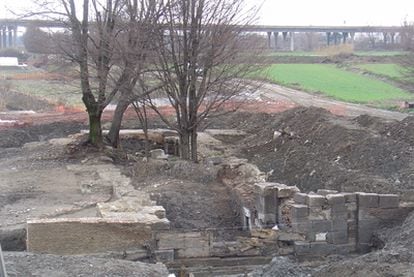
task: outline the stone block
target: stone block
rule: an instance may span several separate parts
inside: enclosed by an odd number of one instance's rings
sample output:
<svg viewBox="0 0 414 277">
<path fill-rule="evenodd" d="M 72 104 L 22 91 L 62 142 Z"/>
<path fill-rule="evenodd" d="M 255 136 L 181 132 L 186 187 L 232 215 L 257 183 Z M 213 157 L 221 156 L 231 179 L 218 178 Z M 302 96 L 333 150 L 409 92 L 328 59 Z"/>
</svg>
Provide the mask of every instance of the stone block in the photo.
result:
<svg viewBox="0 0 414 277">
<path fill-rule="evenodd" d="M 325 196 L 329 194 L 335 194 L 339 192 L 335 190 L 322 189 L 318 189 L 317 192 L 317 194 Z"/>
<path fill-rule="evenodd" d="M 308 206 L 304 205 L 297 204 L 293 204 L 291 207 L 290 212 L 291 210 L 291 215 L 292 221 L 299 221 L 296 219 L 307 218 L 309 214 L 309 211 Z"/>
<path fill-rule="evenodd" d="M 298 233 L 302 234 L 306 234 L 309 231 L 310 227 L 310 223 L 307 221 L 304 222 L 296 223 L 295 222 L 291 224 L 292 226 L 292 231 Z"/>
<path fill-rule="evenodd" d="M 293 199 L 296 204 L 300 204 L 305 205 L 307 204 L 307 194 L 303 193 L 298 193 L 300 192 L 296 193 L 295 192 Z"/>
<path fill-rule="evenodd" d="M 154 252 L 156 259 L 158 262 L 167 263 L 173 262 L 175 258 L 174 251 L 175 250 L 169 250 L 163 249 L 165 250 L 155 250 Z"/>
<path fill-rule="evenodd" d="M 92 254 L 112 251 L 116 252 L 142 248 L 144 244 L 152 241 L 153 237 L 152 225 L 136 221 L 113 219 L 91 218 L 78 218 L 74 219 L 60 218 L 54 219 L 35 219 L 27 221 L 27 250 L 31 252 L 44 253 L 60 255 Z"/>
<path fill-rule="evenodd" d="M 374 208 L 378 207 L 379 203 L 379 198 L 378 194 L 372 193 L 368 193 L 358 192 L 357 195 L 357 200 L 358 208 Z"/>
<path fill-rule="evenodd" d="M 345 200 L 346 203 L 356 203 L 357 199 L 357 197 L 356 193 L 343 193 Z"/>
<path fill-rule="evenodd" d="M 343 205 L 335 205 L 331 207 L 331 214 L 346 214 L 347 212 L 347 206 L 346 208 L 345 204 L 341 204 Z"/>
<path fill-rule="evenodd" d="M 326 197 L 328 204 L 329 205 L 333 207 L 338 206 L 343 206 L 345 203 L 345 199 L 344 194 L 327 194 Z"/>
<path fill-rule="evenodd" d="M 309 231 L 306 235 L 306 240 L 310 242 L 315 242 L 319 241 L 326 242 L 327 232 L 316 233 L 314 232 Z"/>
<path fill-rule="evenodd" d="M 329 243 L 334 244 L 344 244 L 348 243 L 348 235 L 347 230 L 343 230 L 345 231 L 337 231 L 329 232 L 327 235 L 326 241 Z"/>
<path fill-rule="evenodd" d="M 309 242 L 295 241 L 294 244 L 294 250 L 296 255 L 300 256 L 309 255 L 311 252 L 311 246 Z"/>
<path fill-rule="evenodd" d="M 289 198 L 293 197 L 294 194 L 301 191 L 295 186 L 289 186 L 283 185 L 278 187 L 277 197 L 280 198 Z"/>
<path fill-rule="evenodd" d="M 307 197 L 307 203 L 309 207 L 322 207 L 326 205 L 327 203 L 326 199 L 324 196 L 315 194 L 308 194 Z"/>
<path fill-rule="evenodd" d="M 175 250 L 178 258 L 208 257 L 210 254 L 210 237 L 208 233 L 204 232 L 193 232 L 183 233 L 168 232 L 164 233 L 157 233 L 158 247 L 160 249 L 164 249 Z"/>
<path fill-rule="evenodd" d="M 314 233 L 318 233 L 329 232 L 331 229 L 331 221 L 329 220 L 311 220 L 311 227 L 310 231 Z"/>
<path fill-rule="evenodd" d="M 352 253 L 354 253 L 356 250 L 356 246 L 355 242 L 348 242 L 350 243 L 335 245 L 335 248 L 334 253 L 337 254 L 342 255 L 346 255 Z"/>
<path fill-rule="evenodd" d="M 314 242 L 310 243 L 310 249 L 312 256 L 323 256 L 332 254 L 335 250 L 335 246 L 331 244 L 324 242 Z"/>
<path fill-rule="evenodd" d="M 305 236 L 302 235 L 297 233 L 285 232 L 281 231 L 283 232 L 279 232 L 278 235 L 277 240 L 280 241 L 284 242 L 299 241 L 303 241 L 305 240 Z"/>
<path fill-rule="evenodd" d="M 346 231 L 348 228 L 347 219 L 334 219 L 330 221 L 331 225 L 331 231 Z"/>
<path fill-rule="evenodd" d="M 399 196 L 395 194 L 380 194 L 379 197 L 379 208 L 398 208 L 399 206 Z"/>
<path fill-rule="evenodd" d="M 327 219 L 327 217 L 328 213 L 330 217 L 330 214 L 325 210 L 323 210 L 321 206 L 319 206 L 314 207 L 309 207 L 309 219 L 312 220 L 322 220 Z"/>
</svg>

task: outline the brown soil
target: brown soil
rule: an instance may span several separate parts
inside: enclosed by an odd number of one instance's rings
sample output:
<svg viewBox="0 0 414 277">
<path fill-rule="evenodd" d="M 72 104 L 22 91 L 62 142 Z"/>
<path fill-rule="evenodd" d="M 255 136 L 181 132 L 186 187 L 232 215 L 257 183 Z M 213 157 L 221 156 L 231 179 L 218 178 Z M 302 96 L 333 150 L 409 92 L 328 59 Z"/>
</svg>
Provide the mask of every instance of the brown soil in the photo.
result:
<svg viewBox="0 0 414 277">
<path fill-rule="evenodd" d="M 413 191 L 414 176 L 411 172 L 414 168 L 414 151 L 412 138 L 414 118 L 409 117 L 400 122 L 390 122 L 377 118 L 364 115 L 353 120 L 334 116 L 325 110 L 316 108 L 295 108 L 279 115 L 259 114 L 239 114 L 231 116 L 227 122 L 229 127 L 237 126 L 252 134 L 239 143 L 239 155 L 258 165 L 260 169 L 266 172 L 271 172 L 269 180 L 294 185 L 305 191 L 311 191 L 322 187 L 344 191 L 401 192 Z M 273 139 L 274 130 L 283 133 L 279 138 Z"/>
</svg>

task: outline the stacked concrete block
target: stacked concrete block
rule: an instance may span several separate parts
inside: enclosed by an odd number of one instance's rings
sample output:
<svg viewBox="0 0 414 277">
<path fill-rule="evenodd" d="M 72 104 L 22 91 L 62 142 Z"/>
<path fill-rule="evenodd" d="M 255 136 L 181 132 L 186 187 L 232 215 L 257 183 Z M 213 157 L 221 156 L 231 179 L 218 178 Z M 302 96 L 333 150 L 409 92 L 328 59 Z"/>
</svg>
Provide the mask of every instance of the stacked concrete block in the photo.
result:
<svg viewBox="0 0 414 277">
<path fill-rule="evenodd" d="M 357 249 L 361 252 L 366 252 L 370 250 L 373 232 L 377 229 L 397 224 L 403 221 L 411 209 L 406 209 L 399 206 L 399 195 L 389 194 L 361 193 L 357 193 Z"/>
<path fill-rule="evenodd" d="M 289 186 L 282 184 L 276 183 L 264 182 L 262 183 L 256 183 L 255 186 L 256 196 L 255 205 L 257 212 L 257 220 L 255 224 L 257 228 L 272 227 L 279 222 L 279 218 L 281 213 L 280 208 L 287 199 L 291 199 L 299 190 L 296 186 Z"/>
<path fill-rule="evenodd" d="M 273 183 L 259 183 L 255 185 L 256 187 L 256 202 L 255 200 L 256 205 L 258 221 L 255 225 L 259 225 L 258 227 L 274 226 L 277 221 L 278 206 L 278 202 L 277 195 L 278 191 L 277 187 L 275 187 Z"/>
</svg>

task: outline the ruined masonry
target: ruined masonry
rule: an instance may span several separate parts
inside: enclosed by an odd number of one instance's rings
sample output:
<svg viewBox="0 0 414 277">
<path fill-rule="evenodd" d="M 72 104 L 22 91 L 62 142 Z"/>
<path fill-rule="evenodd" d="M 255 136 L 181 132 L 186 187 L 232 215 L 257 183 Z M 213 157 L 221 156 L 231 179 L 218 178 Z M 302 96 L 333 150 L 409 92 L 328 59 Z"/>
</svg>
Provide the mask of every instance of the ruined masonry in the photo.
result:
<svg viewBox="0 0 414 277">
<path fill-rule="evenodd" d="M 242 197 L 239 200 L 244 227 L 253 231 L 258 230 L 272 229 L 280 247 L 279 253 L 294 254 L 298 256 L 320 256 L 332 254 L 346 254 L 354 252 L 369 252 L 372 246 L 372 238 L 374 231 L 380 228 L 394 226 L 401 223 L 414 208 L 414 203 L 401 203 L 398 195 L 390 194 L 381 194 L 357 192 L 353 193 L 340 193 L 330 190 L 319 190 L 315 193 L 301 193 L 297 187 L 274 183 L 255 183 L 255 201 L 244 201 L 242 192 L 237 194 Z"/>
</svg>

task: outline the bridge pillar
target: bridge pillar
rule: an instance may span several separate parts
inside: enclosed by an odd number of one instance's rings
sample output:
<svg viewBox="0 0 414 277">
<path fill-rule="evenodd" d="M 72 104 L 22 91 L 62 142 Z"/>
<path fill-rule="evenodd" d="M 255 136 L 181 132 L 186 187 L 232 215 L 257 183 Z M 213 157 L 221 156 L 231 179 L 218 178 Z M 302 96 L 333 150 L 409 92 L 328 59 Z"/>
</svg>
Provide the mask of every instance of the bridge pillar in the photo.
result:
<svg viewBox="0 0 414 277">
<path fill-rule="evenodd" d="M 17 25 L 15 26 L 13 26 L 13 47 L 16 47 L 17 45 L 17 29 L 18 29 Z"/>
<path fill-rule="evenodd" d="M 383 32 L 383 37 L 384 45 L 387 45 L 388 41 L 388 33 L 387 32 Z"/>
<path fill-rule="evenodd" d="M 349 32 L 343 32 L 342 35 L 343 33 L 343 38 L 341 39 L 343 39 L 342 43 L 345 44 L 347 43 L 348 33 Z"/>
<path fill-rule="evenodd" d="M 351 40 L 351 44 L 354 44 L 355 38 L 355 32 L 351 32 L 350 35 Z"/>
<path fill-rule="evenodd" d="M 2 26 L 2 37 L 1 35 L 2 39 L 2 48 L 7 48 L 7 28 L 6 26 Z"/>
<path fill-rule="evenodd" d="M 278 47 L 278 34 L 280 33 L 277 32 L 272 33 L 274 34 L 275 49 L 276 51 Z"/>
<path fill-rule="evenodd" d="M 295 48 L 294 42 L 294 38 L 295 34 L 294 32 L 290 32 L 290 51 L 293 52 Z"/>
<path fill-rule="evenodd" d="M 13 46 L 13 26 L 8 26 L 8 47 L 12 48 Z"/>
<path fill-rule="evenodd" d="M 272 32 L 267 32 L 268 40 L 268 48 L 271 49 L 272 47 L 272 42 L 271 38 L 272 36 Z"/>
<path fill-rule="evenodd" d="M 391 44 L 395 44 L 395 33 L 390 33 L 391 43 Z"/>
<path fill-rule="evenodd" d="M 336 32 L 333 33 L 334 39 L 334 45 L 337 45 L 338 43 L 338 33 Z"/>
<path fill-rule="evenodd" d="M 330 46 L 331 38 L 331 32 L 326 32 L 327 41 L 327 45 Z"/>
</svg>

